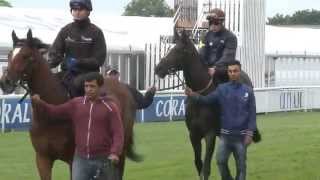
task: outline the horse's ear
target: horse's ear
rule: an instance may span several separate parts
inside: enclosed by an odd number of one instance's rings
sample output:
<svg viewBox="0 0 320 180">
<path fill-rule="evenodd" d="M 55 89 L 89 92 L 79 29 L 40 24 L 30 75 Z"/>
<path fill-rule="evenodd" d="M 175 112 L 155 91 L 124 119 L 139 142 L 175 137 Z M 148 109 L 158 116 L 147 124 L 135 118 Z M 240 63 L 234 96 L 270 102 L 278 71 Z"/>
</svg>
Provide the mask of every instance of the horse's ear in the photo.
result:
<svg viewBox="0 0 320 180">
<path fill-rule="evenodd" d="M 18 44 L 19 39 L 16 34 L 14 30 L 12 32 L 12 36 L 13 46 L 16 46 L 17 42 Z"/>
<path fill-rule="evenodd" d="M 176 43 L 179 39 L 180 41 L 180 36 L 176 28 L 174 28 L 174 33 L 173 42 Z"/>
<path fill-rule="evenodd" d="M 32 31 L 33 30 L 29 29 L 27 35 L 27 42 L 30 47 L 34 47 L 33 39 L 32 35 Z"/>
<path fill-rule="evenodd" d="M 185 43 L 187 43 L 189 39 L 188 33 L 184 30 L 183 30 L 181 34 L 181 40 Z"/>
<path fill-rule="evenodd" d="M 33 37 L 32 36 L 32 31 L 33 30 L 29 29 L 27 35 L 27 39 L 28 41 L 32 41 Z"/>
</svg>

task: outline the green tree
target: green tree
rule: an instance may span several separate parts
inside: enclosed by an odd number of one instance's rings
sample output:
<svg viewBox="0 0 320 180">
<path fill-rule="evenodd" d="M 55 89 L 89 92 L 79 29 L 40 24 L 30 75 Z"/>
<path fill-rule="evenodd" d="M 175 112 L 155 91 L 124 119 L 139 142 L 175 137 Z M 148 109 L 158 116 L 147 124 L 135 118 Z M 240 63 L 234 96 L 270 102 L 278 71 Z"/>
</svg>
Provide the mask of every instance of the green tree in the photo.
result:
<svg viewBox="0 0 320 180">
<path fill-rule="evenodd" d="M 281 14 L 277 14 L 273 17 L 272 18 L 268 18 L 268 20 L 267 24 L 274 25 L 320 25 L 320 11 L 312 9 L 313 10 L 305 10 L 297 11 L 291 16 L 287 15 L 285 16 Z"/>
<path fill-rule="evenodd" d="M 316 25 L 320 25 L 320 11 L 312 9 L 310 12 L 310 10 L 306 10 L 298 11 L 293 14 L 291 18 L 291 24 L 299 24 Z"/>
<path fill-rule="evenodd" d="M 0 0 L 0 6 L 11 7 L 13 6 L 8 2 L 9 1 L 4 0 Z"/>
<path fill-rule="evenodd" d="M 281 14 L 279 14 L 277 13 L 274 17 L 270 18 L 268 18 L 268 20 L 267 24 L 274 25 L 287 25 L 289 22 L 290 16 L 286 15 L 288 16 L 285 16 Z"/>
<path fill-rule="evenodd" d="M 128 16 L 136 16 L 155 17 L 169 17 L 173 16 L 174 12 L 173 11 L 164 0 L 132 0 L 131 2 L 127 4 L 125 8 L 125 13 L 124 11 L 123 15 Z"/>
</svg>

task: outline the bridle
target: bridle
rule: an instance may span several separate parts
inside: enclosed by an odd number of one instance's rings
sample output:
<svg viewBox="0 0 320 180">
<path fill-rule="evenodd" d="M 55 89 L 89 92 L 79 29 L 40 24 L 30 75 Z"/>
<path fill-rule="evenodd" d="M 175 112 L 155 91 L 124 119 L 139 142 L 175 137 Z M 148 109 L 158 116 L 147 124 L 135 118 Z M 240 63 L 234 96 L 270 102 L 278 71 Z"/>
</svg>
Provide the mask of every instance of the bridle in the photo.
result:
<svg viewBox="0 0 320 180">
<path fill-rule="evenodd" d="M 30 77 L 30 73 L 27 73 L 26 70 L 30 69 L 29 66 L 31 66 L 33 61 L 32 57 L 26 61 L 28 61 L 28 62 L 26 67 L 22 74 L 22 78 L 21 78 L 18 83 L 24 90 L 25 88 L 26 93 L 23 96 L 23 97 L 17 102 L 22 103 L 28 95 L 32 95 L 32 93 L 31 89 L 27 84 L 29 83 L 27 83 Z"/>
<path fill-rule="evenodd" d="M 181 87 L 181 86 L 185 88 L 185 81 L 181 79 L 178 73 L 176 72 L 178 72 L 177 68 L 176 68 L 173 67 L 169 68 L 167 72 L 169 76 L 170 75 L 174 77 L 175 76 L 176 76 L 178 80 L 178 85 L 175 85 L 171 87 L 163 88 L 157 90 L 159 91 L 168 90 L 172 89 L 172 90 L 176 88 Z M 166 57 L 169 51 L 167 51 L 167 54 L 163 57 Z"/>
<path fill-rule="evenodd" d="M 177 72 L 177 71 L 170 69 L 168 71 L 168 75 L 172 75 L 174 77 L 175 75 L 178 79 L 178 85 L 175 85 L 171 87 L 163 88 L 157 90 L 159 91 L 168 90 L 177 88 L 183 86 L 181 87 L 185 87 L 185 81 L 181 79 Z"/>
<path fill-rule="evenodd" d="M 178 80 L 179 84 L 171 87 L 163 88 L 162 88 L 158 90 L 158 91 L 174 89 L 174 88 L 181 87 L 181 85 L 184 89 L 185 87 L 185 80 L 182 80 L 178 74 L 177 72 L 179 67 L 177 68 L 171 67 L 173 68 L 169 68 L 167 72 L 168 72 L 168 75 L 176 76 Z M 213 80 L 211 77 L 210 80 L 206 86 L 205 88 L 204 86 L 204 88 L 197 91 L 194 92 L 196 92 L 200 94 L 201 94 L 208 90 L 211 86 L 213 82 Z M 186 49 L 183 49 L 185 56 L 187 56 L 191 54 L 188 50 L 187 52 Z M 183 64 L 181 69 L 184 69 L 184 66 L 186 65 Z"/>
<path fill-rule="evenodd" d="M 26 98 L 28 95 L 32 95 L 32 91 L 31 90 L 28 86 L 27 83 L 30 79 L 30 74 L 33 72 L 30 72 L 32 68 L 29 66 L 32 66 L 34 60 L 33 53 L 32 54 L 32 55 L 26 59 L 27 63 L 27 64 L 22 72 L 20 79 L 14 85 L 14 87 L 17 87 L 19 84 L 26 92 L 20 99 L 18 102 L 21 104 Z M 18 45 L 21 46 L 21 44 Z"/>
</svg>

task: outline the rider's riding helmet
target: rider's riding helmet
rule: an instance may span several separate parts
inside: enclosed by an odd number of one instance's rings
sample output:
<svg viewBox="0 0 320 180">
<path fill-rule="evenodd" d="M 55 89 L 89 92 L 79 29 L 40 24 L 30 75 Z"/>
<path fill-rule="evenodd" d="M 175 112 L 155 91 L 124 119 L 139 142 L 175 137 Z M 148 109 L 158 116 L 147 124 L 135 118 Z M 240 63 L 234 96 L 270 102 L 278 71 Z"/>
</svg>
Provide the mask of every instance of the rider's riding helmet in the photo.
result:
<svg viewBox="0 0 320 180">
<path fill-rule="evenodd" d="M 225 18 L 225 14 L 222 10 L 218 8 L 215 8 L 210 11 L 208 16 L 207 17 L 208 22 L 209 20 L 209 25 L 215 24 L 214 25 L 222 24 L 224 22 Z"/>
<path fill-rule="evenodd" d="M 87 11 L 92 11 L 92 5 L 91 0 L 70 0 L 70 3 L 69 4 L 71 9 L 76 9 L 83 8 L 89 10 Z"/>
<path fill-rule="evenodd" d="M 107 71 L 106 74 L 109 75 L 118 75 L 121 73 L 117 70 L 115 69 L 111 69 Z"/>
</svg>

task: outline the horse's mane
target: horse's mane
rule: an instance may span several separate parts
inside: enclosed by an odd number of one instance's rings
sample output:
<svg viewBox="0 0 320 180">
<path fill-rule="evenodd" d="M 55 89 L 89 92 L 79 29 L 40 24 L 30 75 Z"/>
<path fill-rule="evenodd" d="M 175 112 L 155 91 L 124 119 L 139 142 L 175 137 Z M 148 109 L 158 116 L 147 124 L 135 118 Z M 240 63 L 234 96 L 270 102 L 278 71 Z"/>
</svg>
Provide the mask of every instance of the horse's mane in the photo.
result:
<svg viewBox="0 0 320 180">
<path fill-rule="evenodd" d="M 191 83 L 192 81 L 192 76 L 196 76 L 203 77 L 199 79 L 205 79 L 205 77 L 209 78 L 210 80 L 209 74 L 205 73 L 208 71 L 208 66 L 203 63 L 201 58 L 202 58 L 194 43 L 193 42 L 185 32 L 182 32 L 182 34 L 179 40 L 180 42 L 180 43 L 184 44 L 184 47 L 187 48 L 188 51 L 186 52 L 190 52 L 190 55 L 188 56 L 189 62 L 188 64 L 193 68 L 199 68 L 197 72 L 191 71 L 184 71 L 184 77 L 187 84 L 187 86 L 192 87 Z M 210 88 L 214 88 L 213 86 Z M 193 74 L 196 73 L 198 74 Z"/>
</svg>

